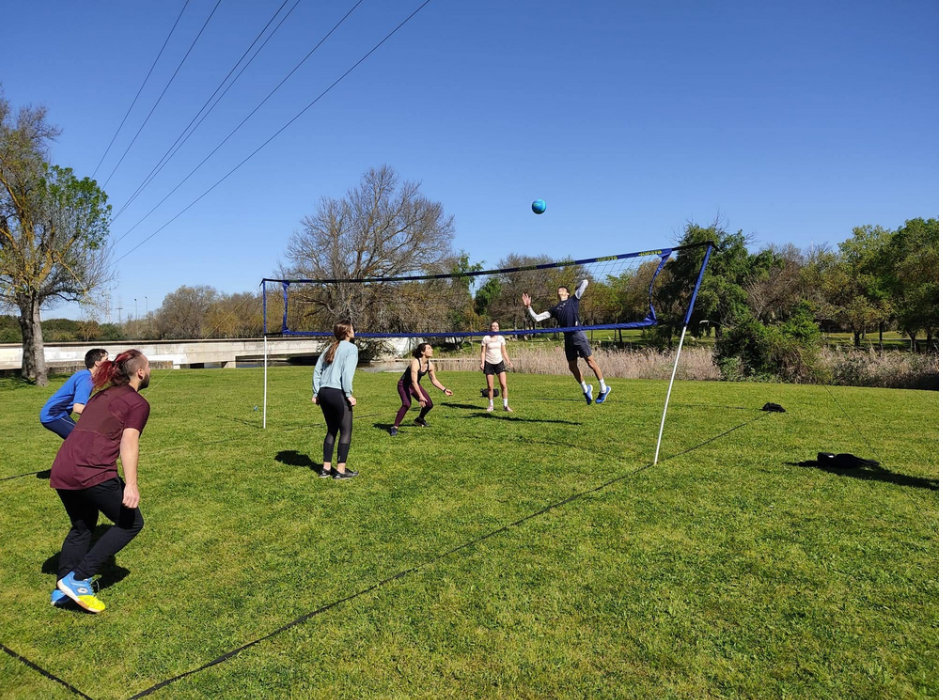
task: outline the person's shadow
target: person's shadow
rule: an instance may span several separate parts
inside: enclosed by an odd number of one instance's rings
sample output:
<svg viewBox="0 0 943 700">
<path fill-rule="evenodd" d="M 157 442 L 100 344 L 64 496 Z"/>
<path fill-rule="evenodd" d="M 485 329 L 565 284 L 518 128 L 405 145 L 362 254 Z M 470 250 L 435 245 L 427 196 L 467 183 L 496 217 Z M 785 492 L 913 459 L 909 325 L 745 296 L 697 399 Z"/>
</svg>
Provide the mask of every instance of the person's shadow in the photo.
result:
<svg viewBox="0 0 943 700">
<path fill-rule="evenodd" d="M 130 574 L 130 570 L 118 565 L 114 555 L 107 559 L 99 573 L 99 577 L 95 582 L 98 591 L 120 582 Z M 59 559 L 61 552 L 58 552 L 45 560 L 41 567 L 41 573 L 54 576 L 52 588 L 58 579 Z M 99 524 L 93 533 L 90 547 L 112 526 L 104 524 Z M 72 601 L 68 600 L 60 606 L 64 609 L 86 612 Z"/>
<path fill-rule="evenodd" d="M 313 470 L 319 470 L 323 465 L 319 463 L 315 463 L 310 457 L 295 450 L 284 450 L 276 453 L 275 460 L 289 466 L 293 466 L 312 469 Z"/>
<path fill-rule="evenodd" d="M 939 491 L 938 479 L 931 479 L 895 473 L 878 465 L 864 466 L 857 468 L 847 469 L 824 465 L 815 460 L 808 460 L 803 462 L 786 462 L 787 466 L 811 467 L 836 475 L 865 480 L 880 481 L 897 485 Z"/>
</svg>

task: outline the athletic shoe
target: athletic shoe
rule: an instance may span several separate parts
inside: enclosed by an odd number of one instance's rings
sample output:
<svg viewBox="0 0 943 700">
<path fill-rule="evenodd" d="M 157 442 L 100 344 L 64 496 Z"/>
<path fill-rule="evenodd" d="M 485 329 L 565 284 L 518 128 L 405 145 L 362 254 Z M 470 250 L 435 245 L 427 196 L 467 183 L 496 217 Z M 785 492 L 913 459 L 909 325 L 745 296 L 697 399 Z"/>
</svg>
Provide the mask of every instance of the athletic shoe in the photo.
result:
<svg viewBox="0 0 943 700">
<path fill-rule="evenodd" d="M 335 472 L 332 478 L 336 480 L 349 479 L 356 477 L 359 473 L 359 472 L 347 469 L 343 472 L 335 471 Z"/>
<path fill-rule="evenodd" d="M 418 418 L 414 420 L 415 425 L 416 425 L 420 427 L 425 428 L 429 427 L 427 422 L 423 419 Z"/>
<path fill-rule="evenodd" d="M 71 572 L 62 579 L 57 582 L 57 588 L 69 598 L 83 608 L 93 613 L 100 613 L 105 609 L 105 605 L 93 595 L 92 579 L 77 580 L 74 576 L 74 572 Z"/>
<path fill-rule="evenodd" d="M 322 465 L 322 467 L 318 473 L 319 478 L 327 478 L 332 476 L 333 469 L 324 469 Z"/>
<path fill-rule="evenodd" d="M 51 605 L 55 607 L 59 607 L 65 604 L 69 600 L 69 598 L 57 588 L 52 590 L 51 597 Z"/>
<path fill-rule="evenodd" d="M 590 405 L 593 403 L 593 399 L 592 392 L 593 394 L 593 389 L 592 385 L 587 385 L 588 387 L 586 391 L 584 392 L 584 396 L 588 405 Z"/>
<path fill-rule="evenodd" d="M 600 404 L 604 403 L 608 396 L 611 392 L 612 388 L 611 386 L 607 386 L 604 392 L 600 391 L 595 403 Z"/>
<path fill-rule="evenodd" d="M 513 411 L 508 405 L 504 405 L 504 407 L 503 407 L 505 412 L 513 413 Z"/>
<path fill-rule="evenodd" d="M 486 410 L 488 412 L 492 412 L 494 411 L 494 407 L 493 405 L 489 405 Z"/>
<path fill-rule="evenodd" d="M 398 433 L 398 429 L 395 427 L 391 427 L 389 431 L 390 436 L 395 437 Z"/>
</svg>

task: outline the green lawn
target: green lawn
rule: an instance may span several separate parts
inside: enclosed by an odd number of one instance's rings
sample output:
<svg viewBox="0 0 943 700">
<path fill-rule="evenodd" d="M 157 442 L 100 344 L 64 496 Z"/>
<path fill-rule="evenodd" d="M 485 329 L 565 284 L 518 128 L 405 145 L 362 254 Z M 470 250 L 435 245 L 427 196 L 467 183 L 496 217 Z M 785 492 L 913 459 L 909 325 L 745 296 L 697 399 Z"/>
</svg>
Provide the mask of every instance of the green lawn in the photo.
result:
<svg viewBox="0 0 943 700">
<path fill-rule="evenodd" d="M 315 478 L 322 434 L 320 411 L 310 401 L 310 367 L 270 370 L 268 431 L 261 429 L 261 370 L 154 371 L 150 393 L 151 419 L 142 439 L 140 476 L 145 529 L 103 574 L 103 615 L 50 608 L 56 557 L 67 527 L 64 510 L 44 477 L 28 476 L 0 481 L 1 644 L 96 700 L 124 699 L 274 632 L 305 614 L 360 593 L 221 662 L 160 689 L 148 697 L 170 700 L 206 698 L 913 698 L 938 696 L 938 393 L 762 384 L 676 383 L 660 463 L 650 468 L 666 382 L 616 380 L 609 403 L 586 407 L 571 378 L 510 375 L 514 415 L 484 413 L 479 374 L 439 374 L 456 396 L 435 395 L 429 430 L 406 426 L 395 440 L 385 432 L 398 406 L 394 375 L 358 373 L 356 421 L 350 465 L 362 474 L 348 483 Z M 0 426 L 4 435 L 0 478 L 49 468 L 60 441 L 38 424 L 38 411 L 55 386 L 40 388 L 0 379 Z M 0 653 L 0 698 L 64 699 L 78 696 L 6 653 Z M 823 450 L 874 457 L 870 443 L 886 471 L 838 474 L 796 465 Z M 556 502 L 589 493 L 486 537 Z M 768 400 L 787 407 L 784 415 L 757 411 Z"/>
</svg>

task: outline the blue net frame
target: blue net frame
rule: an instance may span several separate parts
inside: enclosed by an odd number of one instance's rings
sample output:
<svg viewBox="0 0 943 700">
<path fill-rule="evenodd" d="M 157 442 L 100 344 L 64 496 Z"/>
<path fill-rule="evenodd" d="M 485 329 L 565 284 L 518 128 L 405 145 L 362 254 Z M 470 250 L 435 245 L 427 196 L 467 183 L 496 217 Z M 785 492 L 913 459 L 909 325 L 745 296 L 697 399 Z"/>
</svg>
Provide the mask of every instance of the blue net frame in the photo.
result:
<svg viewBox="0 0 943 700">
<path fill-rule="evenodd" d="M 263 336 L 333 337 L 333 331 L 299 331 L 288 328 L 288 289 L 293 284 L 337 284 L 414 282 L 484 276 L 550 269 L 643 257 L 658 256 L 660 260 L 649 284 L 648 312 L 642 321 L 568 327 L 541 327 L 528 329 L 500 330 L 501 335 L 512 336 L 551 334 L 572 331 L 617 330 L 639 329 L 657 325 L 658 321 L 652 301 L 655 281 L 673 253 L 705 247 L 705 255 L 685 317 L 685 326 L 690 318 L 697 295 L 713 246 L 709 242 L 682 246 L 661 248 L 609 256 L 508 268 L 469 272 L 353 279 L 287 279 L 263 278 L 261 282 L 263 306 Z M 465 338 L 486 336 L 490 331 L 484 329 L 475 331 L 420 332 L 395 332 L 379 333 L 358 331 L 357 336 L 363 338 Z M 277 332 L 268 332 L 267 302 L 267 287 L 270 283 L 281 286 L 283 302 L 281 330 Z"/>
</svg>

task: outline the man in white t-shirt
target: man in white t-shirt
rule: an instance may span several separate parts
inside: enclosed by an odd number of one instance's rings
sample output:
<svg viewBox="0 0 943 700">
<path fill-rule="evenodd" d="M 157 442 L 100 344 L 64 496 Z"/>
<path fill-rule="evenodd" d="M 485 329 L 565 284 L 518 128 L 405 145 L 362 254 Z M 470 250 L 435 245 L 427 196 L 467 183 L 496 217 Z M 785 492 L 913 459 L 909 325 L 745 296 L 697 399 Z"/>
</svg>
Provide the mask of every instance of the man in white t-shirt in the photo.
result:
<svg viewBox="0 0 943 700">
<path fill-rule="evenodd" d="M 508 393 L 506 371 L 507 367 L 513 367 L 506 350 L 506 339 L 498 333 L 500 324 L 495 320 L 490 327 L 491 333 L 482 337 L 481 346 L 480 368 L 484 371 L 488 387 L 488 396 L 489 402 L 487 411 L 491 413 L 494 409 L 493 397 L 494 393 L 494 376 L 498 376 L 502 393 L 504 410 L 508 412 L 513 412 L 508 404 Z"/>
</svg>

